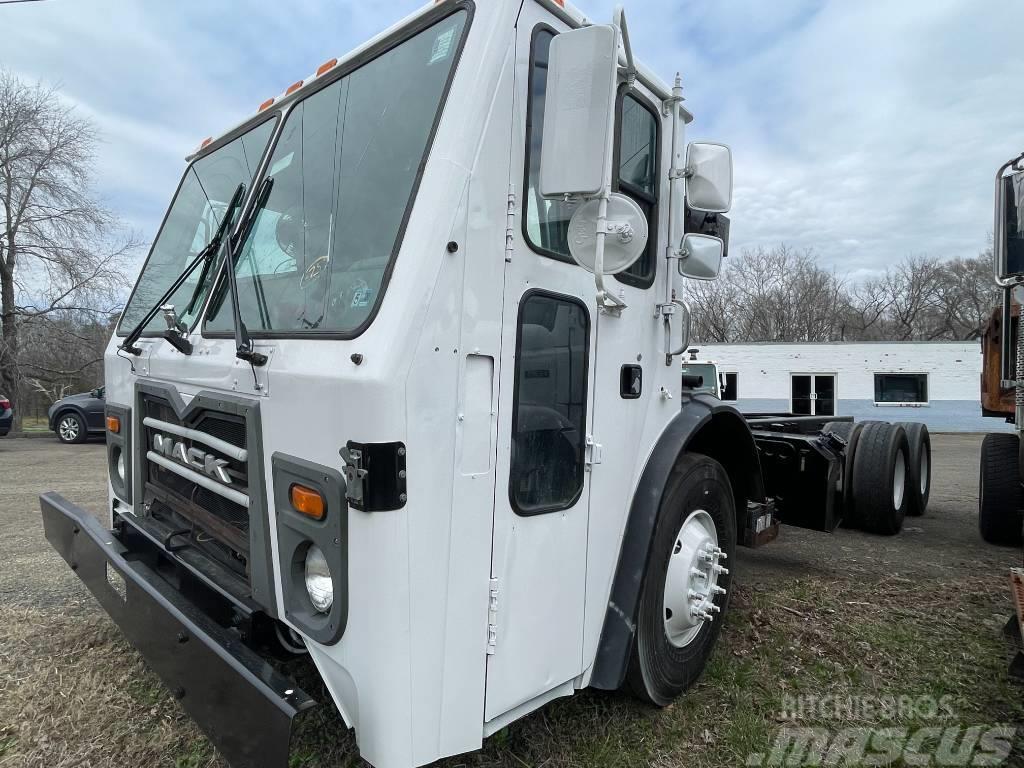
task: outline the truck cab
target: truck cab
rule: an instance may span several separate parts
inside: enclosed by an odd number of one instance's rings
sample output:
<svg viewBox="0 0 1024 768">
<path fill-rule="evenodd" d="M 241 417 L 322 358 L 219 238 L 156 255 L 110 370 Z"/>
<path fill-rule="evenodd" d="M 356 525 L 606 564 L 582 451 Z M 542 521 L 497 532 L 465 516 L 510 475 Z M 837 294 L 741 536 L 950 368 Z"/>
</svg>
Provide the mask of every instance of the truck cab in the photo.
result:
<svg viewBox="0 0 1024 768">
<path fill-rule="evenodd" d="M 647 702 L 664 707 L 698 678 L 717 641 L 732 584 L 727 563 L 737 544 L 774 525 L 751 432 L 741 415 L 709 393 L 680 390 L 678 359 L 689 343 L 685 280 L 716 278 L 726 244 L 718 237 L 684 230 L 687 210 L 723 217 L 731 204 L 732 160 L 723 145 L 687 142 L 682 82 L 670 87 L 633 59 L 624 14 L 597 24 L 563 0 L 441 0 L 425 7 L 261 105 L 249 119 L 198 147 L 187 166 L 105 357 L 110 516 L 104 525 L 53 493 L 41 498 L 47 536 L 233 765 L 285 764 L 292 721 L 314 702 L 268 660 L 273 656 L 308 655 L 367 760 L 381 768 L 404 768 L 480 747 L 484 738 L 548 701 L 586 687 L 627 688 Z"/>
</svg>

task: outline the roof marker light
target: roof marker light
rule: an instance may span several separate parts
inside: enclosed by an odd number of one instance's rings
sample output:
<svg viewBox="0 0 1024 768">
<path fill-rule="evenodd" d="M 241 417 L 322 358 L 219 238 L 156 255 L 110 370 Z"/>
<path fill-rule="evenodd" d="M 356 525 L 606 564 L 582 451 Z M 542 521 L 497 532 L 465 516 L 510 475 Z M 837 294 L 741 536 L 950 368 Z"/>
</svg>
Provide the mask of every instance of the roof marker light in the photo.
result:
<svg viewBox="0 0 1024 768">
<path fill-rule="evenodd" d="M 258 107 L 258 112 L 261 112 L 273 105 L 275 98 L 271 97 L 260 104 L 259 109 Z"/>
<path fill-rule="evenodd" d="M 333 58 L 320 65 L 316 71 L 315 77 L 318 77 L 329 71 L 336 66 L 338 61 L 337 58 Z"/>
<path fill-rule="evenodd" d="M 285 94 L 286 96 L 291 94 L 303 86 L 304 82 L 305 81 L 301 80 L 295 82 L 286 89 Z"/>
<path fill-rule="evenodd" d="M 212 143 L 213 140 L 212 137 L 208 137 L 202 141 L 199 148 L 201 150 L 205 148 Z"/>
</svg>

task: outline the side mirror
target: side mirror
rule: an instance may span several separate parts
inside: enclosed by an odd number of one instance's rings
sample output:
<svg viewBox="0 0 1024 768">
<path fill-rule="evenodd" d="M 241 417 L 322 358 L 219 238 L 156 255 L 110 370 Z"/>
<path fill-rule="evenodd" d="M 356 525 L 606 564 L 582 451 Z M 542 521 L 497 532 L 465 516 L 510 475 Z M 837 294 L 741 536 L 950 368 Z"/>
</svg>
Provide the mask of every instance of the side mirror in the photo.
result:
<svg viewBox="0 0 1024 768">
<path fill-rule="evenodd" d="M 686 196 L 689 207 L 697 211 L 715 213 L 727 213 L 731 206 L 733 175 L 731 152 L 730 148 L 723 144 L 700 142 L 691 142 L 687 148 L 684 175 L 686 179 Z"/>
<path fill-rule="evenodd" d="M 546 197 L 569 195 L 596 197 L 602 193 L 609 181 L 613 142 L 618 56 L 618 29 L 608 25 L 595 25 L 557 34 L 551 43 L 548 69 L 540 169 L 540 193 Z"/>
<path fill-rule="evenodd" d="M 649 235 L 648 224 L 643 210 L 630 198 L 620 193 L 611 193 L 606 205 L 604 241 L 600 256 L 601 264 L 597 264 L 598 256 L 597 240 L 601 201 L 591 200 L 578 207 L 570 219 L 568 234 L 568 244 L 571 256 L 581 267 L 594 274 L 617 274 L 629 268 L 642 254 L 646 248 Z"/>
<path fill-rule="evenodd" d="M 685 277 L 701 280 L 712 280 L 718 277 L 721 267 L 724 250 L 724 243 L 719 237 L 690 233 L 686 234 L 683 238 L 678 265 L 679 273 Z"/>
<path fill-rule="evenodd" d="M 1015 172 L 997 178 L 996 195 L 996 215 L 994 245 L 995 268 L 997 278 L 1001 281 L 1007 281 L 1024 276 L 1024 170 L 1015 170 Z"/>
</svg>

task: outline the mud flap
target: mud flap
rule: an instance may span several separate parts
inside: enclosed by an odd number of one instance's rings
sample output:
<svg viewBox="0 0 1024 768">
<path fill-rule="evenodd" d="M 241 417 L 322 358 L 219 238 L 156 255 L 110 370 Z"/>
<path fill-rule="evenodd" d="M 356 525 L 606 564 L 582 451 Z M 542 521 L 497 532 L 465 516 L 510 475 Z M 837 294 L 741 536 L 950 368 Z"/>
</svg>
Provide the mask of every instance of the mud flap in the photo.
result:
<svg viewBox="0 0 1024 768">
<path fill-rule="evenodd" d="M 88 513 L 53 492 L 40 496 L 46 538 L 68 563 L 129 640 L 233 768 L 288 765 L 292 720 L 316 702 L 241 642 L 236 633 L 222 626 L 182 595 Z"/>
</svg>

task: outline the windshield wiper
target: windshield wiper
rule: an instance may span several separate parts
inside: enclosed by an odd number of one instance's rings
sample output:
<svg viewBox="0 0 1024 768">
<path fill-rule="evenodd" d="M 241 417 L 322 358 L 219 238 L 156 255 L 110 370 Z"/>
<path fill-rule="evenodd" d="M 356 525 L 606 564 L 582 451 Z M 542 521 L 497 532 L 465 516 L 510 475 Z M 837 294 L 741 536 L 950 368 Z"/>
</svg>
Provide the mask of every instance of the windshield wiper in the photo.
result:
<svg viewBox="0 0 1024 768">
<path fill-rule="evenodd" d="M 275 181 L 269 175 L 264 180 L 234 242 L 229 236 L 226 240 L 226 267 L 233 318 L 236 357 L 250 363 L 255 379 L 255 367 L 265 365 L 268 359 L 266 355 L 256 352 L 241 315 L 235 268 L 235 247 L 245 243 L 258 214 L 263 209 Z"/>
<path fill-rule="evenodd" d="M 231 221 L 244 196 L 245 185 L 240 183 L 234 193 L 217 230 L 210 241 L 155 303 L 142 319 L 129 333 L 118 348 L 136 356 L 142 355 L 142 349 L 135 344 L 145 328 L 163 308 L 166 302 L 184 283 L 200 263 L 206 262 L 208 266 L 220 249 L 221 244 L 230 238 L 224 238 Z M 167 328 L 161 336 L 167 340 L 177 349 L 185 354 L 191 354 L 191 343 L 181 335 L 179 326 Z M 194 295 L 188 306 L 195 300 Z M 167 311 L 169 317 L 173 314 Z"/>
</svg>

